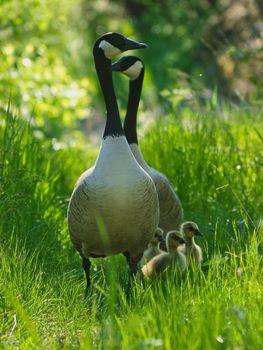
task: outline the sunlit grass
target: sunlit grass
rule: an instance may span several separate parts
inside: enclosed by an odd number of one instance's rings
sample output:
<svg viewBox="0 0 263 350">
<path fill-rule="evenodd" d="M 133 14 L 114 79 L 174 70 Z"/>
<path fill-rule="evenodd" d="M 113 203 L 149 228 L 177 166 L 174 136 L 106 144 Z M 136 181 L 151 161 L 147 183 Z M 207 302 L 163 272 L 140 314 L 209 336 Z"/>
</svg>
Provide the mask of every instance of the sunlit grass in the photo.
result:
<svg viewBox="0 0 263 350">
<path fill-rule="evenodd" d="M 261 132 L 263 124 L 261 115 L 256 111 L 224 108 L 222 112 L 199 113 L 186 109 L 176 115 L 172 113 L 152 127 L 141 142 L 142 150 L 149 164 L 167 174 L 178 193 L 185 209 L 185 217 L 196 221 L 204 234 L 204 238 L 198 241 L 204 250 L 205 262 L 201 271 L 189 272 L 181 279 L 173 275 L 143 287 L 136 283 L 129 296 L 126 289 L 128 274 L 124 257 L 118 256 L 92 262 L 92 287 L 88 297 L 84 298 L 85 282 L 80 260 L 70 243 L 65 219 L 68 200 L 76 179 L 83 170 L 94 164 L 94 155 L 71 149 L 54 150 L 49 142 L 41 143 L 33 137 L 31 129 L 9 113 L 1 114 L 5 121 L 1 123 L 0 138 L 0 347 L 8 349 L 117 349 L 261 349 L 263 341 L 262 313 L 263 309 L 262 242 L 263 238 L 262 221 L 263 198 L 262 193 L 263 174 L 262 170 L 263 158 Z"/>
</svg>

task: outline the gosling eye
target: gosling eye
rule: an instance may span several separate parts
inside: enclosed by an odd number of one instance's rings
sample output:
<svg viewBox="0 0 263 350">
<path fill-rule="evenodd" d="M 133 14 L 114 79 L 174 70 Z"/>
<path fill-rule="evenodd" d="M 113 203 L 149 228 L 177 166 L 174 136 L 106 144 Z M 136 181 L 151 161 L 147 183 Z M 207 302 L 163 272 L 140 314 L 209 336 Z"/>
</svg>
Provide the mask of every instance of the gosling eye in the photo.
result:
<svg viewBox="0 0 263 350">
<path fill-rule="evenodd" d="M 165 238 L 163 236 L 159 236 L 159 242 L 164 243 L 165 243 Z"/>
</svg>

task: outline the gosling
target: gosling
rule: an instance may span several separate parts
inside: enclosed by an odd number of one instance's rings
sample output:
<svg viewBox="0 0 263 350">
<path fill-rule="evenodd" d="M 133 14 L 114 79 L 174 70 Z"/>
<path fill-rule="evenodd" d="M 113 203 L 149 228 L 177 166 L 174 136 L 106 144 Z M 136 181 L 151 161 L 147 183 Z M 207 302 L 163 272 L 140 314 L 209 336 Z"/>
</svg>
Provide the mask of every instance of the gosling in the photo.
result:
<svg viewBox="0 0 263 350">
<path fill-rule="evenodd" d="M 185 270 L 186 266 L 186 259 L 183 253 L 178 250 L 178 247 L 182 244 L 186 242 L 182 235 L 179 231 L 170 231 L 167 233 L 166 240 L 167 252 L 164 252 L 152 258 L 147 264 L 143 266 L 141 270 L 144 277 L 149 280 L 153 280 L 153 279 L 167 268 L 173 266 L 177 266 L 182 274 Z"/>
<path fill-rule="evenodd" d="M 164 235 L 164 231 L 160 228 L 158 227 L 155 232 L 155 234 L 153 238 L 149 243 L 147 248 L 144 252 L 143 256 L 141 260 L 142 264 L 140 265 L 142 266 L 148 262 L 155 256 L 162 253 L 163 251 L 159 248 L 160 243 L 164 242 L 165 244 L 165 240 L 163 236 Z"/>
<path fill-rule="evenodd" d="M 190 262 L 193 261 L 196 265 L 200 265 L 201 264 L 203 260 L 203 256 L 201 247 L 195 243 L 194 236 L 202 236 L 202 234 L 199 229 L 197 224 L 193 222 L 189 221 L 187 221 L 182 224 L 180 228 L 180 232 L 184 237 L 186 241 L 186 242 L 185 246 L 180 247 L 180 251 L 185 253 L 188 261 Z"/>
</svg>

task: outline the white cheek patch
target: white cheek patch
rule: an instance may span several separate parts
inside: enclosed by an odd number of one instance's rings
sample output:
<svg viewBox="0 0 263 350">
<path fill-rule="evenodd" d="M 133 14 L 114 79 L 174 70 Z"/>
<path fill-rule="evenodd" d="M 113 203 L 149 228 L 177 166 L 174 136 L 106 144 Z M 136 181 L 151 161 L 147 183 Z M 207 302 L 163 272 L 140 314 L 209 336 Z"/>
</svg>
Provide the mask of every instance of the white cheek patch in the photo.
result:
<svg viewBox="0 0 263 350">
<path fill-rule="evenodd" d="M 140 74 L 143 67 L 143 65 L 141 61 L 136 61 L 135 63 L 126 70 L 122 72 L 125 74 L 132 80 L 134 80 L 138 78 Z"/>
<path fill-rule="evenodd" d="M 99 49 L 100 48 L 104 51 L 104 55 L 109 59 L 111 59 L 115 56 L 121 53 L 122 51 L 111 44 L 105 40 L 102 40 L 99 45 Z"/>
</svg>

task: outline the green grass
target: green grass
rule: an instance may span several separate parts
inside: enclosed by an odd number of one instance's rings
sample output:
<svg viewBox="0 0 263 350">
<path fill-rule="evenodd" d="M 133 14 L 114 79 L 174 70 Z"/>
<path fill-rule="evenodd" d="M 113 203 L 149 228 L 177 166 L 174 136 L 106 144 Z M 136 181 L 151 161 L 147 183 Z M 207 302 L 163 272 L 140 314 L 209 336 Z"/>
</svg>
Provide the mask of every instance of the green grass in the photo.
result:
<svg viewBox="0 0 263 350">
<path fill-rule="evenodd" d="M 185 218 L 197 221 L 205 237 L 199 242 L 203 249 L 206 261 L 201 272 L 189 273 L 181 280 L 171 276 L 151 286 L 142 287 L 135 284 L 130 296 L 126 296 L 127 270 L 124 257 L 118 256 L 92 262 L 92 288 L 88 297 L 84 299 L 85 282 L 80 261 L 69 240 L 66 222 L 66 208 L 75 181 L 81 172 L 94 163 L 96 153 L 88 148 L 89 152 L 71 149 L 54 150 L 50 141 L 40 142 L 34 137 L 33 130 L 9 112 L 1 112 L 0 123 L 0 349 L 200 349 L 204 350 L 219 349 L 263 349 L 263 327 L 262 323 L 263 305 L 262 243 L 263 171 L 263 126 L 262 115 L 258 110 L 230 108 L 226 106 L 221 111 L 199 112 L 186 109 L 172 113 L 152 126 L 141 142 L 141 147 L 148 163 L 167 174 L 176 188 L 185 209 Z M 238 267 L 242 273 L 240 278 L 237 273 Z"/>
</svg>

